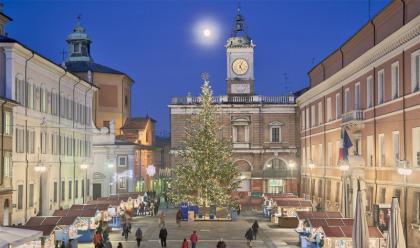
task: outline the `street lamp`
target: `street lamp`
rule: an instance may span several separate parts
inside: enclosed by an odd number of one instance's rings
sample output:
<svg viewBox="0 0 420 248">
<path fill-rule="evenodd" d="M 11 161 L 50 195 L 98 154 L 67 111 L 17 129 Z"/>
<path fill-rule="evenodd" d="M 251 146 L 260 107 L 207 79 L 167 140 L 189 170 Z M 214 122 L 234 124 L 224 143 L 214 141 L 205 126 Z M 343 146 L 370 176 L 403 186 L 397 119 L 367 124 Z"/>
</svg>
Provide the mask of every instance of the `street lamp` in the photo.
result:
<svg viewBox="0 0 420 248">
<path fill-rule="evenodd" d="M 154 165 L 153 164 L 149 165 L 146 169 L 146 172 L 149 177 L 153 177 L 156 173 L 156 169 Z M 149 190 L 149 185 L 147 185 L 148 187 Z M 152 189 L 153 191 L 153 187 L 152 185 Z"/>
<path fill-rule="evenodd" d="M 408 191 L 407 186 L 407 176 L 411 175 L 412 173 L 412 169 L 408 167 L 408 161 L 403 160 L 399 160 L 401 161 L 398 161 L 400 166 L 397 171 L 398 171 L 398 174 L 402 175 L 404 178 L 404 182 L 403 180 L 404 186 L 404 233 L 405 237 L 406 247 L 408 247 L 408 242 L 407 238 L 408 234 L 407 225 L 407 195 Z"/>
<path fill-rule="evenodd" d="M 89 166 L 89 164 L 85 162 L 84 162 L 80 164 L 80 169 L 85 171 L 85 185 L 86 185 L 84 190 L 83 191 L 83 203 L 86 203 L 86 197 L 85 197 L 87 193 L 87 190 L 89 187 L 87 180 L 87 170 Z"/>
</svg>

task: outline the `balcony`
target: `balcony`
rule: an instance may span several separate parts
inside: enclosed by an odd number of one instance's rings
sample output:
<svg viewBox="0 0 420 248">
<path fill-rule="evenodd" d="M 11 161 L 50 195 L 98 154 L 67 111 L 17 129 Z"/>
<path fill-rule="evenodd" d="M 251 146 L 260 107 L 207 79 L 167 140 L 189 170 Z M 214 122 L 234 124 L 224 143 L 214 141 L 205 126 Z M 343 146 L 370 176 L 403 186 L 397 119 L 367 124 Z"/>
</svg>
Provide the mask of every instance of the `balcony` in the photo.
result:
<svg viewBox="0 0 420 248">
<path fill-rule="evenodd" d="M 213 102 L 216 104 L 295 104 L 295 98 L 293 95 L 285 96 L 255 96 L 257 95 L 251 96 L 229 96 L 226 95 L 222 96 L 213 96 Z M 201 98 L 197 96 L 193 96 L 187 95 L 189 96 L 173 97 L 172 98 L 171 104 L 176 105 L 190 105 L 199 104 Z"/>
<path fill-rule="evenodd" d="M 342 116 L 342 126 L 347 127 L 351 129 L 359 129 L 363 128 L 363 124 L 364 114 L 362 110 L 355 110 L 344 113 Z"/>
</svg>

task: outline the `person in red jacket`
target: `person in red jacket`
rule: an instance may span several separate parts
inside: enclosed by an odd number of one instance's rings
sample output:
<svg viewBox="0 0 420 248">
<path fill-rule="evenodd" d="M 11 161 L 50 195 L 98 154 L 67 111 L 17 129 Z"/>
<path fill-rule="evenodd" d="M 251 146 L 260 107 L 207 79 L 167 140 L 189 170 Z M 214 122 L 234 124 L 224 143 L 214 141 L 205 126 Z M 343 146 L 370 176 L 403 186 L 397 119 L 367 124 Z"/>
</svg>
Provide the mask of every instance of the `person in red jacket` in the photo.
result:
<svg viewBox="0 0 420 248">
<path fill-rule="evenodd" d="M 184 238 L 181 248 L 189 248 L 188 242 L 186 238 Z"/>
<path fill-rule="evenodd" d="M 190 237 L 191 244 L 191 248 L 196 248 L 196 246 L 198 242 L 198 236 L 195 230 L 194 230 Z"/>
</svg>

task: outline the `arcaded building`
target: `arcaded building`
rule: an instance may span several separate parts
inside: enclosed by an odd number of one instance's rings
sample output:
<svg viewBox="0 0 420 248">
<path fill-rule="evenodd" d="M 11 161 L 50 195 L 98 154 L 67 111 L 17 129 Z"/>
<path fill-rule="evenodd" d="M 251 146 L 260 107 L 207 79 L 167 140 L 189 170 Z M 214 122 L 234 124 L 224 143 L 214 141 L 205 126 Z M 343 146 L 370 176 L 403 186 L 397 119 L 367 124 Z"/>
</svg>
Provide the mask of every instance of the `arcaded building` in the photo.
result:
<svg viewBox="0 0 420 248">
<path fill-rule="evenodd" d="M 227 59 L 227 95 L 214 96 L 214 102 L 217 107 L 217 119 L 222 129 L 220 135 L 222 139 L 226 139 L 232 142 L 234 162 L 240 172 L 241 184 L 237 194 L 243 203 L 259 202 L 263 193 L 272 193 L 277 194 L 287 192 L 297 192 L 297 179 L 299 165 L 298 152 L 298 125 L 294 95 L 286 96 L 266 96 L 256 95 L 254 89 L 254 51 L 255 45 L 247 34 L 244 20 L 239 11 L 235 19 L 235 27 L 225 46 Z M 176 166 L 176 152 L 182 149 L 185 138 L 185 130 L 192 115 L 200 110 L 198 106 L 199 101 L 198 97 L 189 95 L 182 97 L 173 97 L 170 105 L 171 127 L 171 166 Z"/>
<path fill-rule="evenodd" d="M 406 1 L 393 1 L 336 50 L 318 64 L 309 72 L 310 82 L 310 89 L 297 98 L 300 116 L 302 160 L 302 194 L 313 200 L 313 204 L 327 210 L 340 210 L 347 216 L 353 216 L 358 179 L 366 195 L 369 224 L 385 229 L 387 213 L 381 210 L 390 206 L 392 197 L 399 197 L 403 221 L 407 227 L 409 247 L 417 247 L 420 241 L 420 160 L 420 1 L 408 0 Z M 353 145 L 350 150 L 348 163 L 338 162 L 341 134 L 344 130 L 348 133 Z"/>
</svg>

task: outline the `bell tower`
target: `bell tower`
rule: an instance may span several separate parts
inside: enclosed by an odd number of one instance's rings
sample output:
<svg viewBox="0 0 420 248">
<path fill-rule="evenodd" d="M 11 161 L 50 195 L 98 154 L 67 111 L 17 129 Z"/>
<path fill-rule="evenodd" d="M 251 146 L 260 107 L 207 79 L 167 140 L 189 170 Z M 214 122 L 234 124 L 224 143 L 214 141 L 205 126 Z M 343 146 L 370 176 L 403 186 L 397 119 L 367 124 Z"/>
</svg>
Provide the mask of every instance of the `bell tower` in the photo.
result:
<svg viewBox="0 0 420 248">
<path fill-rule="evenodd" d="M 67 62 L 74 61 L 86 61 L 91 62 L 94 60 L 91 58 L 90 51 L 91 40 L 90 38 L 87 34 L 85 30 L 81 25 L 80 22 L 81 17 L 80 14 L 77 18 L 77 22 L 75 27 L 73 28 L 73 32 L 69 34 L 66 41 L 67 41 L 68 45 L 68 53 Z"/>
<path fill-rule="evenodd" d="M 231 36 L 227 41 L 225 46 L 227 58 L 227 94 L 230 96 L 250 96 L 254 95 L 254 48 L 255 46 L 252 41 L 247 32 L 245 20 L 241 14 L 241 8 L 238 6 L 234 24 Z"/>
</svg>

